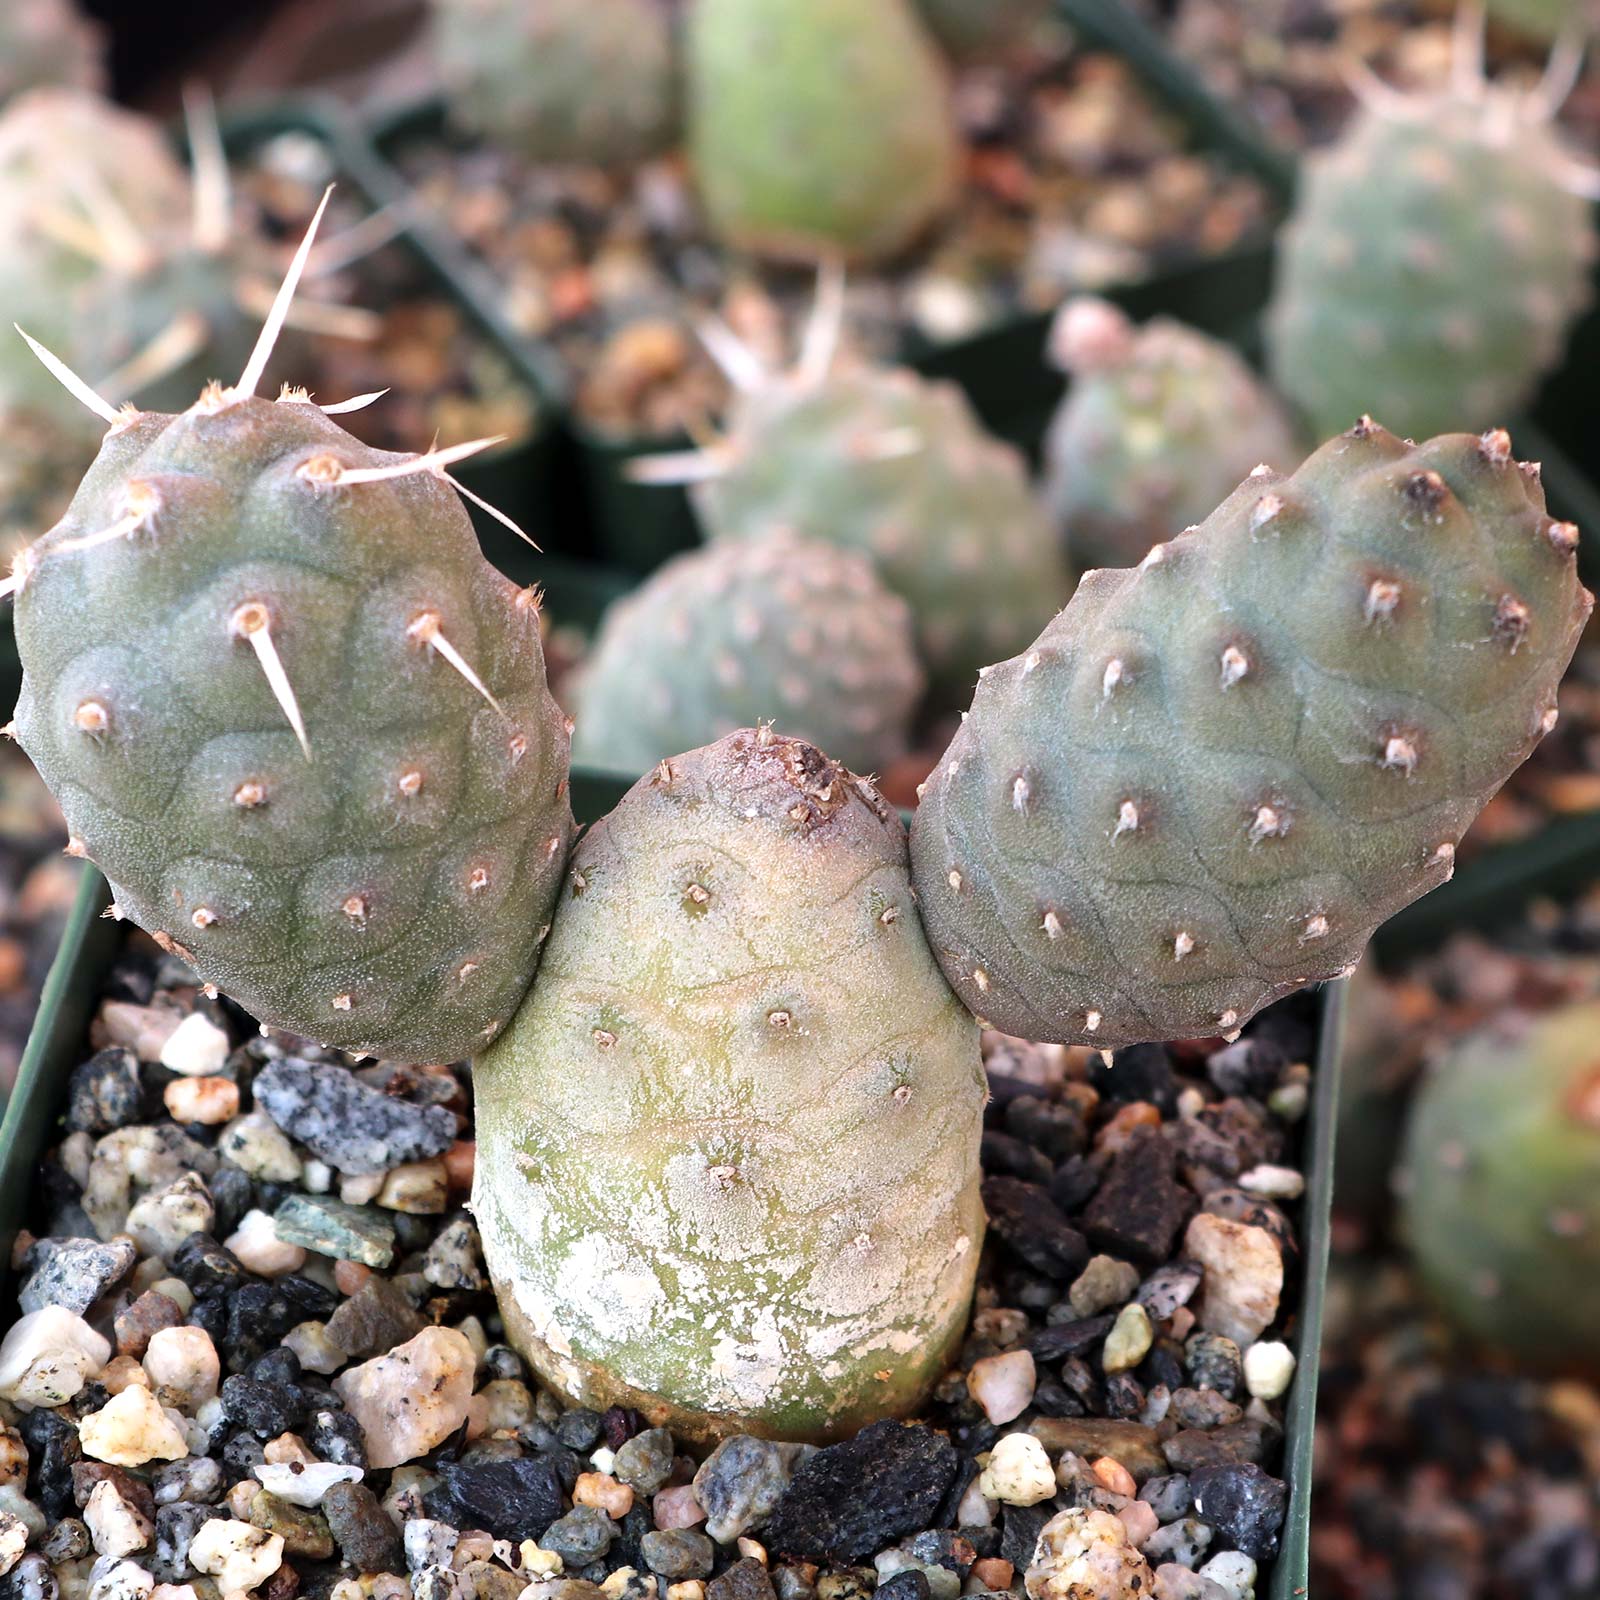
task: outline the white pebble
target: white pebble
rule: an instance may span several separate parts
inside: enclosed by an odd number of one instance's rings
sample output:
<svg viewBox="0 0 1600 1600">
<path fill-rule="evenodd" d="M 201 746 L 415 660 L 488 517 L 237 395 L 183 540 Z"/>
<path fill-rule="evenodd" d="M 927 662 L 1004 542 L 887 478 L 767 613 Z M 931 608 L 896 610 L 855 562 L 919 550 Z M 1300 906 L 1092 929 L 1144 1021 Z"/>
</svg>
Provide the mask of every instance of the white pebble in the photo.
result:
<svg viewBox="0 0 1600 1600">
<path fill-rule="evenodd" d="M 1243 1369 L 1246 1385 L 1251 1395 L 1263 1400 L 1273 1400 L 1283 1395 L 1291 1382 L 1296 1366 L 1295 1356 L 1286 1344 L 1280 1341 L 1258 1341 L 1248 1347 L 1243 1356 Z"/>
<path fill-rule="evenodd" d="M 7 1513 L 0 1513 L 0 1576 L 9 1572 L 23 1554 L 29 1540 L 29 1529 L 20 1517 Z"/>
<path fill-rule="evenodd" d="M 1303 1174 L 1294 1168 L 1279 1165 L 1261 1164 L 1238 1176 L 1237 1183 L 1239 1187 L 1256 1196 L 1274 1200 L 1292 1200 L 1300 1198 L 1304 1194 L 1305 1182 Z"/>
<path fill-rule="evenodd" d="M 441 1444 L 467 1417 L 476 1362 L 472 1346 L 463 1334 L 453 1329 L 429 1327 L 385 1355 L 349 1369 L 334 1381 L 334 1388 L 364 1433 L 371 1467 L 382 1469 L 410 1461 Z"/>
<path fill-rule="evenodd" d="M 164 1583 L 156 1585 L 149 1596 L 149 1600 L 200 1600 L 192 1583 L 176 1584 Z"/>
<path fill-rule="evenodd" d="M 173 1181 L 142 1196 L 128 1212 L 123 1230 L 132 1236 L 142 1255 L 170 1260 L 184 1241 L 193 1234 L 210 1232 L 216 1214 L 206 1186 L 199 1174 L 191 1171 L 184 1173 Z"/>
<path fill-rule="evenodd" d="M 103 1479 L 94 1486 L 83 1512 L 83 1520 L 88 1529 L 96 1554 L 115 1558 L 130 1555 L 145 1548 L 154 1537 L 154 1526 L 136 1507 L 124 1499 L 113 1479 Z"/>
<path fill-rule="evenodd" d="M 1043 1444 L 1036 1436 L 1026 1433 L 1013 1433 L 1001 1437 L 994 1445 L 977 1481 L 980 1492 L 991 1499 L 1018 1506 L 1031 1506 L 1053 1497 L 1057 1488 L 1054 1470 Z"/>
<path fill-rule="evenodd" d="M 1188 1223 L 1182 1253 L 1204 1269 L 1203 1285 L 1194 1307 L 1199 1328 L 1223 1334 L 1244 1348 L 1257 1339 L 1277 1315 L 1283 1284 L 1283 1260 L 1275 1239 L 1265 1229 L 1201 1211 Z"/>
<path fill-rule="evenodd" d="M 234 1233 L 226 1239 L 225 1245 L 248 1271 L 264 1277 L 274 1277 L 296 1272 L 304 1265 L 307 1253 L 304 1247 L 279 1240 L 273 1217 L 260 1209 L 251 1209 L 245 1213 Z"/>
<path fill-rule="evenodd" d="M 158 1062 L 165 1046 L 184 1020 L 172 1009 L 141 1006 L 129 1002 L 109 1001 L 102 1005 L 99 1016 L 110 1042 L 133 1049 L 140 1061 L 150 1063 Z"/>
<path fill-rule="evenodd" d="M 120 1466 L 139 1466 L 153 1459 L 176 1460 L 189 1454 L 186 1436 L 176 1420 L 163 1409 L 150 1389 L 136 1383 L 121 1391 L 99 1410 L 83 1418 L 79 1425 L 79 1440 L 85 1455 Z"/>
<path fill-rule="evenodd" d="M 307 1158 L 304 1163 L 302 1183 L 308 1192 L 319 1194 L 328 1193 L 332 1186 L 333 1170 L 328 1164 L 317 1158 Z"/>
<path fill-rule="evenodd" d="M 320 1504 L 327 1491 L 336 1484 L 344 1482 L 359 1482 L 364 1474 L 359 1467 L 326 1463 L 301 1464 L 296 1462 L 277 1463 L 259 1463 L 251 1469 L 251 1475 L 268 1491 L 281 1499 L 302 1507 L 314 1507 Z"/>
<path fill-rule="evenodd" d="M 160 1047 L 159 1063 L 182 1076 L 191 1077 L 211 1076 L 218 1073 L 226 1062 L 231 1047 L 227 1033 L 201 1013 L 195 1012 L 184 1019 Z"/>
<path fill-rule="evenodd" d="M 290 1140 L 264 1112 L 253 1111 L 237 1118 L 226 1127 L 218 1140 L 217 1151 L 221 1157 L 253 1177 L 272 1182 L 295 1182 L 302 1176 L 303 1165 Z"/>
<path fill-rule="evenodd" d="M 1058 1513 L 1041 1529 L 1032 1561 L 1025 1574 L 1025 1590 L 1032 1600 L 1145 1600 L 1153 1591 L 1153 1574 L 1143 1556 L 1128 1542 L 1128 1529 L 1118 1517 L 1096 1508 L 1076 1507 Z"/>
<path fill-rule="evenodd" d="M 967 1375 L 967 1386 L 972 1399 L 978 1403 L 991 1423 L 1002 1425 L 1020 1416 L 1032 1400 L 1037 1380 L 1034 1358 L 1029 1350 L 1016 1350 L 981 1358 L 974 1362 Z"/>
<path fill-rule="evenodd" d="M 1217 1584 L 1227 1592 L 1231 1600 L 1254 1600 L 1258 1569 L 1256 1561 L 1241 1551 L 1228 1551 L 1214 1557 L 1198 1569 L 1198 1575 Z"/>
<path fill-rule="evenodd" d="M 363 1205 L 371 1203 L 384 1187 L 386 1174 L 381 1172 L 372 1174 L 347 1175 L 340 1178 L 339 1197 L 348 1204 Z"/>
<path fill-rule="evenodd" d="M 0 1344 L 0 1397 L 29 1406 L 55 1406 L 76 1395 L 89 1378 L 97 1377 L 111 1357 L 111 1344 L 84 1320 L 61 1306 L 49 1305 L 21 1317 L 11 1327 Z"/>
<path fill-rule="evenodd" d="M 159 1330 L 150 1339 L 143 1361 L 144 1368 L 154 1386 L 182 1398 L 179 1408 L 193 1412 L 217 1395 L 220 1379 L 220 1360 L 210 1334 L 198 1326 L 183 1325 Z"/>
<path fill-rule="evenodd" d="M 957 1507 L 956 1523 L 957 1527 L 978 1526 L 990 1526 L 994 1522 L 996 1502 L 982 1492 L 979 1479 L 974 1478 L 967 1487 Z"/>
<path fill-rule="evenodd" d="M 202 1524 L 189 1544 L 189 1562 L 197 1571 L 216 1578 L 224 1596 L 253 1589 L 277 1571 L 282 1563 L 284 1542 L 281 1536 L 269 1533 L 243 1521 L 215 1519 Z"/>
<path fill-rule="evenodd" d="M 333 1375 L 348 1359 L 348 1354 L 328 1337 L 326 1323 L 312 1320 L 298 1324 L 283 1337 L 281 1343 L 292 1351 L 305 1369 L 323 1375 Z"/>
<path fill-rule="evenodd" d="M 155 1584 L 151 1574 L 132 1560 L 103 1557 L 97 1559 L 90 1570 L 88 1600 L 142 1600 L 153 1591 Z"/>
</svg>

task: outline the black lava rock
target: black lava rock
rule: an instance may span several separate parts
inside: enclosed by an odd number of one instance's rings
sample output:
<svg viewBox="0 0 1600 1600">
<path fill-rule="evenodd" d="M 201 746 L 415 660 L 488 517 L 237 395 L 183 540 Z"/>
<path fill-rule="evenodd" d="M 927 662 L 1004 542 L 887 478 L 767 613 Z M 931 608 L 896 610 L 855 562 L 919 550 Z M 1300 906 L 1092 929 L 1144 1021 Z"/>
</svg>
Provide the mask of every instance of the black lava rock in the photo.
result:
<svg viewBox="0 0 1600 1600">
<path fill-rule="evenodd" d="M 765 1541 L 771 1550 L 811 1560 L 857 1561 L 873 1555 L 903 1535 L 923 1528 L 949 1490 L 957 1469 L 958 1454 L 948 1439 L 928 1427 L 885 1420 L 873 1424 L 852 1439 L 822 1449 L 799 1465 L 766 1527 Z"/>
<path fill-rule="evenodd" d="M 16 1425 L 28 1449 L 33 1468 L 29 1490 L 52 1523 L 73 1515 L 76 1509 L 72 1468 L 83 1460 L 77 1428 L 55 1410 L 38 1408 L 20 1414 Z"/>
<path fill-rule="evenodd" d="M 1037 1362 L 1048 1363 L 1081 1353 L 1102 1343 L 1116 1319 L 1114 1313 L 1050 1325 L 1030 1332 L 1025 1342 Z"/>
<path fill-rule="evenodd" d="M 578 1407 L 564 1412 L 555 1424 L 554 1431 L 562 1445 L 581 1454 L 592 1451 L 600 1440 L 603 1426 L 600 1414 L 586 1408 Z"/>
<path fill-rule="evenodd" d="M 207 1178 L 207 1186 L 211 1196 L 215 1213 L 213 1226 L 217 1234 L 227 1238 L 235 1231 L 244 1215 L 256 1205 L 255 1188 L 248 1174 L 239 1168 L 223 1162 L 214 1175 Z"/>
<path fill-rule="evenodd" d="M 1156 1266 L 1168 1258 L 1180 1228 L 1185 1224 L 1196 1201 L 1175 1176 L 1175 1149 L 1157 1128 L 1140 1128 L 1117 1154 L 1085 1213 L 1084 1228 L 1096 1248 L 1128 1260 Z"/>
<path fill-rule="evenodd" d="M 1049 1184 L 1055 1167 L 1043 1153 L 1032 1145 L 1007 1133 L 992 1130 L 982 1133 L 980 1162 L 986 1173 L 1010 1175 L 1034 1183 Z"/>
<path fill-rule="evenodd" d="M 442 1485 L 424 1496 L 428 1515 L 461 1528 L 484 1529 L 495 1537 L 515 1540 L 540 1539 L 562 1513 L 564 1487 L 558 1465 L 550 1456 L 539 1455 L 517 1459 L 444 1465 L 440 1470 Z"/>
<path fill-rule="evenodd" d="M 1205 1068 L 1211 1080 L 1224 1095 L 1264 1099 L 1276 1086 L 1289 1063 L 1288 1058 L 1277 1043 L 1252 1031 L 1250 1036 L 1236 1041 L 1208 1057 Z"/>
<path fill-rule="evenodd" d="M 921 1570 L 910 1568 L 897 1573 L 885 1582 L 879 1584 L 874 1593 L 877 1600 L 930 1600 L 931 1591 L 928 1579 Z"/>
<path fill-rule="evenodd" d="M 1004 1126 L 1007 1133 L 1036 1147 L 1055 1163 L 1081 1154 L 1087 1149 L 1088 1135 L 1083 1115 L 1076 1106 L 1063 1102 L 1047 1100 L 1033 1094 L 1018 1096 L 1004 1109 Z"/>
<path fill-rule="evenodd" d="M 337 1409 L 322 1409 L 315 1413 L 309 1438 L 311 1447 L 318 1459 L 334 1464 L 356 1466 L 365 1470 L 368 1464 L 363 1433 L 359 1424 L 348 1412 Z"/>
<path fill-rule="evenodd" d="M 1197 1513 L 1218 1529 L 1226 1542 L 1258 1561 L 1276 1556 L 1288 1498 L 1288 1485 L 1250 1462 L 1200 1468 L 1189 1476 Z"/>
<path fill-rule="evenodd" d="M 269 1283 L 247 1282 L 235 1291 L 228 1302 L 228 1320 L 223 1341 L 225 1358 L 235 1370 L 247 1368 L 300 1322 L 310 1320 L 326 1321 L 340 1304 L 340 1297 L 321 1285 L 296 1275 L 287 1275 Z"/>
<path fill-rule="evenodd" d="M 1001 1176 L 983 1180 L 982 1196 L 989 1218 L 991 1232 L 1029 1266 L 1051 1278 L 1069 1281 L 1077 1276 L 1087 1262 L 1090 1249 L 1082 1234 L 1072 1227 L 1042 1186 L 1011 1177 Z"/>
<path fill-rule="evenodd" d="M 1017 1572 L 1025 1572 L 1031 1563 L 1040 1531 L 1055 1513 L 1055 1507 L 1048 1502 L 1032 1506 L 1001 1504 L 1002 1532 L 999 1553 L 1000 1557 L 1010 1562 Z"/>
<path fill-rule="evenodd" d="M 1102 1179 L 1102 1173 L 1085 1155 L 1075 1155 L 1062 1162 L 1052 1177 L 1049 1186 L 1050 1197 L 1065 1214 L 1079 1211 L 1089 1202 L 1098 1188 Z"/>
<path fill-rule="evenodd" d="M 203 1233 L 194 1233 L 185 1238 L 174 1253 L 171 1263 L 174 1272 L 198 1298 L 232 1290 L 250 1281 L 250 1276 L 240 1262 L 214 1236 Z"/>
<path fill-rule="evenodd" d="M 243 1374 L 236 1374 L 224 1380 L 220 1390 L 221 1407 L 231 1423 L 265 1441 L 298 1428 L 306 1416 L 305 1398 L 297 1387 Z"/>
<path fill-rule="evenodd" d="M 1098 1055 L 1091 1060 L 1089 1082 L 1107 1100 L 1116 1105 L 1142 1101 L 1156 1105 L 1163 1118 L 1170 1118 L 1176 1110 L 1178 1085 L 1169 1053 L 1162 1044 L 1144 1043 L 1116 1050 L 1108 1067 Z"/>
</svg>

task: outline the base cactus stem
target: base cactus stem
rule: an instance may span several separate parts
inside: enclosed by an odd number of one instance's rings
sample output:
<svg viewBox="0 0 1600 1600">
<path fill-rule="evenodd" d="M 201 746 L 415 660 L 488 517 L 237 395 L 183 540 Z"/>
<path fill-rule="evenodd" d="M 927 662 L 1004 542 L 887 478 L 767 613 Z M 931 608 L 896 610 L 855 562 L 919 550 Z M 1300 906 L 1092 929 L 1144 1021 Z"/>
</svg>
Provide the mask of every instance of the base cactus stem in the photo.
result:
<svg viewBox="0 0 1600 1600">
<path fill-rule="evenodd" d="M 977 1167 L 984 1085 L 975 1025 L 942 982 L 916 917 L 901 824 L 872 788 L 806 744 L 761 729 L 662 763 L 576 849 L 537 986 L 505 1034 L 475 1065 L 478 1153 L 473 1207 L 510 1337 L 546 1381 L 591 1407 L 623 1403 L 701 1443 L 738 1431 L 813 1441 L 848 1434 L 874 1418 L 913 1411 L 948 1362 L 962 1334 L 983 1231 Z"/>
</svg>

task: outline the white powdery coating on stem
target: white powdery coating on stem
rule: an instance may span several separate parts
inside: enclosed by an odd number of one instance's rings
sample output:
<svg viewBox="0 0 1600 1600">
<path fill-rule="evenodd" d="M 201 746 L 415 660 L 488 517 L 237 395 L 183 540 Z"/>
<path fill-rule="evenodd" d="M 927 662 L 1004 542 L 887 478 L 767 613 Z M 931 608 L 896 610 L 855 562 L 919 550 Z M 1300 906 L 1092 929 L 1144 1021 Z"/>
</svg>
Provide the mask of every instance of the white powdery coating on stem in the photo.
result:
<svg viewBox="0 0 1600 1600">
<path fill-rule="evenodd" d="M 761 1414 L 800 1404 L 821 1417 L 891 1383 L 936 1355 L 965 1308 L 981 1232 L 975 1152 L 983 1092 L 973 1027 L 942 987 L 913 915 L 899 827 L 850 789 L 844 807 L 808 830 L 786 815 L 801 795 L 718 773 L 705 784 L 694 756 L 675 759 L 671 796 L 647 779 L 586 841 L 578 859 L 585 887 L 562 903 L 535 994 L 475 1074 L 481 1139 L 474 1203 L 491 1275 L 545 1347 L 554 1378 L 581 1394 L 588 1364 L 602 1364 L 614 1379 L 695 1409 Z M 597 1027 L 614 1040 L 602 1053 L 590 1042 Z"/>
</svg>

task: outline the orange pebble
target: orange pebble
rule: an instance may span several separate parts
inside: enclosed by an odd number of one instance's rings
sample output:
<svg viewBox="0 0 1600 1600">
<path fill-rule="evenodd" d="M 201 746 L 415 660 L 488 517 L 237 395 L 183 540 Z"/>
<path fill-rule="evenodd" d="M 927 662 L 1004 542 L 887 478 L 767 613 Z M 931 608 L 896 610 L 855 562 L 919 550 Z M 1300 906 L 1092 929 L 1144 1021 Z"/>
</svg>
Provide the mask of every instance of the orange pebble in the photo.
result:
<svg viewBox="0 0 1600 1600">
<path fill-rule="evenodd" d="M 372 1270 L 363 1264 L 346 1260 L 339 1260 L 335 1264 L 333 1273 L 336 1285 L 340 1292 L 348 1296 L 356 1294 L 372 1276 Z"/>
<path fill-rule="evenodd" d="M 1108 1456 L 1098 1458 L 1091 1463 L 1091 1470 L 1104 1488 L 1111 1492 L 1132 1497 L 1137 1494 L 1137 1486 L 1130 1472 L 1117 1459 Z"/>
<path fill-rule="evenodd" d="M 597 1472 L 586 1472 L 578 1476 L 572 1494 L 574 1505 L 588 1505 L 602 1510 L 614 1520 L 620 1521 L 631 1510 L 634 1499 L 634 1489 L 608 1474 Z"/>
<path fill-rule="evenodd" d="M 472 1185 L 475 1167 L 475 1141 L 458 1140 L 445 1151 L 442 1158 L 445 1166 L 449 1186 L 452 1190 L 469 1191 Z"/>
<path fill-rule="evenodd" d="M 976 1560 L 971 1569 L 971 1574 L 989 1591 L 1002 1593 L 1009 1589 L 1014 1577 L 1014 1567 L 1010 1561 L 997 1557 Z"/>
</svg>

